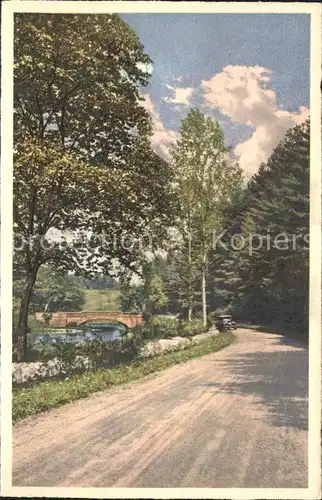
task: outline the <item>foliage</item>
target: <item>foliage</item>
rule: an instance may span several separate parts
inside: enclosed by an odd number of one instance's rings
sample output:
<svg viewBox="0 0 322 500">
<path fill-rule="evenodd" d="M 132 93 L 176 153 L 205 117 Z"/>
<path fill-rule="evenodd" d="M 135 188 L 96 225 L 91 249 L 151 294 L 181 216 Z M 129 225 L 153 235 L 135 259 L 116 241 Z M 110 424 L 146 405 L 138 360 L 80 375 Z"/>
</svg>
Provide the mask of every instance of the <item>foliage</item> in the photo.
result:
<svg viewBox="0 0 322 500">
<path fill-rule="evenodd" d="M 137 350 L 135 344 L 128 342 L 123 343 L 115 342 L 109 342 L 98 338 L 94 340 L 87 341 L 80 345 L 76 345 L 75 343 L 55 342 L 55 354 L 62 367 L 63 374 L 72 374 L 90 369 L 94 371 L 100 370 L 106 367 L 114 366 L 119 364 L 133 360 L 137 355 Z M 85 359 L 86 363 L 79 363 L 80 358 Z"/>
<path fill-rule="evenodd" d="M 112 277 L 104 275 L 99 275 L 91 278 L 83 278 L 83 284 L 85 288 L 85 289 L 92 290 L 100 290 L 104 291 L 108 289 L 109 290 L 118 290 L 119 288 L 119 283 Z"/>
<path fill-rule="evenodd" d="M 39 269 L 36 280 L 30 303 L 30 311 L 43 311 L 47 312 L 64 311 L 81 311 L 85 302 L 85 295 L 82 286 L 81 280 L 70 274 L 56 271 L 48 266 L 44 266 Z"/>
<path fill-rule="evenodd" d="M 195 319 L 189 322 L 181 319 L 159 315 L 152 318 L 150 322 L 138 326 L 133 329 L 133 333 L 136 339 L 141 342 L 146 340 L 166 338 L 172 338 L 178 336 L 193 336 L 208 331 L 209 327 L 211 326 L 209 322 L 204 327 L 202 319 Z"/>
<path fill-rule="evenodd" d="M 29 304 L 39 268 L 47 262 L 57 269 L 74 270 L 82 274 L 108 274 L 116 259 L 123 266 L 136 269 L 137 244 L 145 231 L 155 227 L 155 241 L 163 240 L 163 226 L 171 221 L 173 206 L 171 188 L 172 171 L 168 164 L 151 150 L 149 137 L 152 132 L 151 120 L 140 101 L 139 87 L 148 83 L 150 61 L 134 32 L 116 15 L 68 15 L 23 13 L 15 16 L 14 123 L 15 154 L 14 163 L 14 224 L 16 240 L 26 240 L 28 250 L 14 252 L 14 279 L 23 279 L 23 290 L 17 332 L 18 349 L 20 360 L 25 356 L 27 321 Z M 62 232 L 65 237 L 59 242 L 51 237 Z"/>
<path fill-rule="evenodd" d="M 286 326 L 290 329 L 299 328 L 307 329 L 308 315 L 309 265 L 308 239 L 309 229 L 309 146 L 310 128 L 308 120 L 305 124 L 292 128 L 274 151 L 266 164 L 262 164 L 258 172 L 250 181 L 244 194 L 239 215 L 231 219 L 231 226 L 223 239 L 224 244 L 228 245 L 227 250 L 219 247 L 217 254 L 213 256 L 212 267 L 213 279 L 220 282 L 225 299 L 224 305 L 233 312 L 239 320 L 255 323 L 268 323 Z M 241 233 L 247 245 L 235 252 L 229 245 L 230 238 L 235 233 Z M 262 244 L 254 240 L 251 252 L 249 242 L 255 233 L 262 237 Z"/>
<path fill-rule="evenodd" d="M 164 315 L 159 315 L 154 317 L 153 318 L 151 322 L 151 323 L 154 328 L 158 329 L 158 335 L 162 338 L 172 337 L 178 335 L 179 320 L 177 318 Z"/>
<path fill-rule="evenodd" d="M 12 414 L 13 422 L 20 420 L 32 415 L 35 415 L 53 408 L 76 400 L 88 397 L 90 394 L 107 389 L 112 386 L 118 385 L 135 380 L 150 374 L 161 371 L 173 365 L 186 362 L 190 360 L 219 350 L 233 343 L 234 337 L 232 333 L 222 333 L 210 340 L 187 348 L 183 350 L 167 353 L 148 359 L 137 360 L 134 362 L 106 370 L 99 371 L 92 373 L 83 373 L 62 381 L 52 381 L 43 383 L 33 387 L 13 390 L 13 405 Z"/>
<path fill-rule="evenodd" d="M 149 133 L 151 128 L 147 113 L 140 104 L 139 87 L 147 85 L 149 76 L 147 68 L 151 61 L 133 30 L 117 15 L 58 14 L 18 13 L 15 17 L 14 99 L 15 115 L 15 133 L 20 136 L 36 136 L 42 140 L 46 137 L 63 145 L 70 150 L 75 151 L 92 164 L 107 164 L 112 159 L 121 165 L 132 152 L 136 142 Z M 127 163 L 126 170 L 131 166 Z"/>
<path fill-rule="evenodd" d="M 198 109 L 192 109 L 182 122 L 180 130 L 180 138 L 173 153 L 173 161 L 175 169 L 177 186 L 179 194 L 181 207 L 179 230 L 182 237 L 181 256 L 181 274 L 187 276 L 188 282 L 187 290 L 188 320 L 191 320 L 194 284 L 196 277 L 196 272 L 199 272 L 203 321 L 205 327 L 207 322 L 206 278 L 209 256 L 213 242 L 214 232 L 219 232 L 223 226 L 223 208 L 234 192 L 239 186 L 242 180 L 241 171 L 237 165 L 230 165 L 227 158 L 227 150 L 224 143 L 224 135 L 217 121 L 204 115 Z"/>
<path fill-rule="evenodd" d="M 140 286 L 131 284 L 130 278 L 124 276 L 121 278 L 120 301 L 120 305 L 122 312 L 132 312 L 134 313 L 141 312 L 143 308 L 143 303 L 142 290 Z"/>
<path fill-rule="evenodd" d="M 135 242 L 154 221 L 162 234 L 162 221 L 168 223 L 171 211 L 171 197 L 168 182 L 172 177 L 170 166 L 150 149 L 151 119 L 140 102 L 139 87 L 148 83 L 149 73 L 146 69 L 151 62 L 133 30 L 116 15 L 68 15 L 23 13 L 15 16 L 15 81 L 14 90 L 15 143 L 28 143 L 33 137 L 41 146 L 46 141 L 54 148 L 58 147 L 91 165 L 99 165 L 109 171 L 111 183 L 96 186 L 96 205 L 88 210 L 88 197 L 87 188 L 93 169 L 88 168 L 84 176 L 68 177 L 67 182 L 73 193 L 79 191 L 75 212 L 79 220 L 60 228 L 53 224 L 55 229 L 86 231 L 105 235 L 103 243 L 94 239 L 92 251 L 80 254 L 84 263 L 94 276 L 101 267 L 96 265 L 99 257 L 105 257 L 105 270 L 110 268 L 112 258 L 118 258 L 126 266 L 133 266 L 135 250 L 126 241 Z M 44 182 L 42 189 L 46 206 L 50 184 Z M 32 162 L 27 173 L 33 178 L 34 173 L 43 182 L 40 173 L 34 172 Z M 98 170 L 91 186 L 95 186 L 102 170 Z M 61 205 L 68 204 L 68 198 L 62 192 Z M 65 261 L 72 259 L 66 255 Z M 68 51 L 63 49 L 68 45 Z"/>
<path fill-rule="evenodd" d="M 178 331 L 181 336 L 192 336 L 204 333 L 208 330 L 209 326 L 208 322 L 204 327 L 203 321 L 202 317 L 201 319 L 195 319 L 189 322 L 190 321 L 182 321 L 180 322 Z"/>
<path fill-rule="evenodd" d="M 180 243 L 169 251 L 165 259 L 165 265 L 162 271 L 162 277 L 164 284 L 164 288 L 168 298 L 168 311 L 172 313 L 179 313 L 183 317 L 189 319 L 189 311 L 190 313 L 190 319 L 195 312 L 200 308 L 200 304 L 198 300 L 200 285 L 200 272 L 191 257 L 191 253 L 189 250 L 189 242 L 188 237 L 183 237 Z"/>
<path fill-rule="evenodd" d="M 117 172 L 88 165 L 59 148 L 30 139 L 16 145 L 14 157 L 14 176 L 13 183 L 14 201 L 13 212 L 16 243 L 14 255 L 14 276 L 24 280 L 18 326 L 18 348 L 20 356 L 24 355 L 29 305 L 39 269 L 44 264 L 55 266 L 57 270 L 76 268 L 82 267 L 84 249 L 76 249 L 77 245 L 66 244 L 66 236 L 59 241 L 48 238 L 49 230 L 69 231 L 83 228 L 85 218 L 92 220 L 98 218 L 97 211 L 99 207 L 99 193 L 106 190 L 113 197 L 113 187 Z M 109 211 L 108 199 L 104 196 L 104 201 L 101 205 L 102 212 Z"/>
<path fill-rule="evenodd" d="M 178 335 L 178 331 L 179 323 L 177 319 L 165 316 L 153 316 L 149 322 L 142 325 L 138 325 L 135 329 L 135 334 L 137 338 L 141 339 L 141 341 L 152 339 L 171 338 Z"/>
<path fill-rule="evenodd" d="M 145 304 L 144 312 L 146 317 L 153 318 L 154 314 L 162 309 L 167 303 L 167 297 L 164 292 L 164 289 L 162 279 L 158 276 L 151 276 L 145 283 L 143 292 L 145 299 L 144 306 Z"/>
<path fill-rule="evenodd" d="M 141 256 L 141 280 L 139 284 L 131 284 L 130 276 L 125 273 L 123 273 L 121 280 L 121 305 L 122 311 L 142 312 L 146 322 L 151 321 L 154 315 L 163 311 L 167 304 L 168 300 L 167 296 L 165 292 L 162 278 L 157 273 L 157 267 L 156 263 L 159 260 L 149 260 Z"/>
</svg>

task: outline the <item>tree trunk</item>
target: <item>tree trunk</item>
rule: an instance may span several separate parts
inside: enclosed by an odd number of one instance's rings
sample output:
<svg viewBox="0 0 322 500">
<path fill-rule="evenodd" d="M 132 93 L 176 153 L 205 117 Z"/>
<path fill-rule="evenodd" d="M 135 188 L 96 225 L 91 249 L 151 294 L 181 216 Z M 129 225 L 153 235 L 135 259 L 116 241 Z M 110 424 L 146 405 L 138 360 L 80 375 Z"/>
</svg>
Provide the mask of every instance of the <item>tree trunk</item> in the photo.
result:
<svg viewBox="0 0 322 500">
<path fill-rule="evenodd" d="M 44 311 L 45 312 L 47 312 L 52 299 L 50 296 L 45 306 Z"/>
<path fill-rule="evenodd" d="M 19 318 L 16 337 L 17 341 L 17 361 L 20 362 L 24 361 L 26 359 L 27 349 L 27 340 L 28 320 L 29 306 L 32 292 L 36 278 L 37 274 L 37 270 L 34 270 L 28 274 L 27 282 L 25 287 L 21 301 L 19 314 Z"/>
<path fill-rule="evenodd" d="M 188 300 L 188 322 L 192 322 L 192 262 L 191 235 L 189 231 L 188 244 L 188 258 L 189 278 L 189 288 L 188 295 L 189 293 Z"/>
<path fill-rule="evenodd" d="M 206 293 L 206 278 L 205 265 L 203 265 L 202 270 L 202 308 L 203 326 L 206 327 L 207 325 L 207 312 Z"/>
</svg>

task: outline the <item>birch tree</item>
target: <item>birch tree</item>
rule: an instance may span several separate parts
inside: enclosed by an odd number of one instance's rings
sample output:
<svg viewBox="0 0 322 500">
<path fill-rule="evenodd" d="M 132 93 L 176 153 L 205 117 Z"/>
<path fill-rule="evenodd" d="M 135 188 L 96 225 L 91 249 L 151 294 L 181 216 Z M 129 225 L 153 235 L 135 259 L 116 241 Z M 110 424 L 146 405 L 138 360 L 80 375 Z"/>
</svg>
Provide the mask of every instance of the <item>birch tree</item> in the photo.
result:
<svg viewBox="0 0 322 500">
<path fill-rule="evenodd" d="M 215 234 L 223 230 L 224 215 L 223 210 L 226 202 L 242 181 L 241 170 L 237 164 L 232 165 L 228 162 L 223 133 L 219 123 L 210 117 L 206 116 L 197 109 L 193 109 L 182 122 L 180 130 L 180 138 L 173 153 L 173 163 L 175 171 L 178 193 L 181 205 L 180 230 L 186 230 L 188 237 L 188 267 L 193 275 L 193 267 L 197 267 L 199 271 L 202 302 L 202 315 L 204 327 L 207 323 L 207 309 L 206 286 L 208 261 Z"/>
</svg>

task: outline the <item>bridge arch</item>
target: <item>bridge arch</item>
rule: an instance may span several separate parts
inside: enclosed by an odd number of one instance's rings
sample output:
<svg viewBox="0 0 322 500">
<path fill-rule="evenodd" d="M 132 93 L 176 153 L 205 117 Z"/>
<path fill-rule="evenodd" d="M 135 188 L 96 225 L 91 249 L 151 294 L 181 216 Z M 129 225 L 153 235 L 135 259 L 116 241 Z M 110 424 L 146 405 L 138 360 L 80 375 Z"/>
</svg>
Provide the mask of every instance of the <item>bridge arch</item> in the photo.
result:
<svg viewBox="0 0 322 500">
<path fill-rule="evenodd" d="M 104 320 L 102 319 L 98 319 L 94 318 L 96 319 L 88 319 L 82 322 L 78 323 L 77 327 L 78 326 L 80 327 L 88 325 L 98 325 L 102 324 L 102 325 L 106 324 L 110 324 L 114 323 L 126 327 L 126 329 L 129 329 L 129 326 L 123 322 L 118 320 L 112 319 Z"/>
<path fill-rule="evenodd" d="M 123 324 L 129 328 L 136 326 L 139 324 L 143 323 L 143 315 L 134 313 L 125 313 L 118 311 L 83 311 L 79 312 L 58 312 L 52 313 L 52 317 L 49 321 L 49 326 L 58 327 L 78 326 L 88 321 L 103 320 L 110 321 L 108 320 L 116 321 Z M 38 311 L 35 316 L 38 321 L 44 322 L 43 313 Z"/>
</svg>

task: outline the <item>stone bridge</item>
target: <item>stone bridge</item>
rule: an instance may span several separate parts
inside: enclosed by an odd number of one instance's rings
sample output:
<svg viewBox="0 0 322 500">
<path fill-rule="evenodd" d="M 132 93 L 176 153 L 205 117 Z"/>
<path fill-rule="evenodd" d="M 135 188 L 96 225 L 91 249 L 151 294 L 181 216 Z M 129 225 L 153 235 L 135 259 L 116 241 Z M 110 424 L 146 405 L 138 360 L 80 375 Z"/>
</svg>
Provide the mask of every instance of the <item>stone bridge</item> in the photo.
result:
<svg viewBox="0 0 322 500">
<path fill-rule="evenodd" d="M 143 315 L 141 314 L 116 312 L 82 312 L 54 312 L 48 324 L 50 327 L 66 327 L 70 325 L 78 326 L 86 322 L 100 320 L 120 322 L 130 328 L 135 326 L 143 322 Z M 35 315 L 36 320 L 44 322 L 43 313 L 41 312 L 36 312 Z"/>
</svg>

